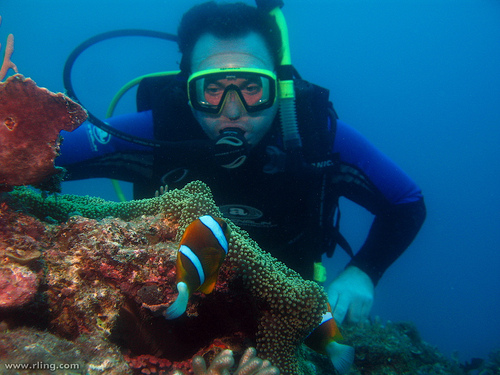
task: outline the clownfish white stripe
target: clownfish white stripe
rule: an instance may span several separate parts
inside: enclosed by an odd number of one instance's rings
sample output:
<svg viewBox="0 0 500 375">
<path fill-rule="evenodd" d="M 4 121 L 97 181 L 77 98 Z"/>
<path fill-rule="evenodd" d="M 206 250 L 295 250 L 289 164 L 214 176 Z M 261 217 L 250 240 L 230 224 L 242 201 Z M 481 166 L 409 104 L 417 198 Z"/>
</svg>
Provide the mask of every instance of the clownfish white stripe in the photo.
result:
<svg viewBox="0 0 500 375">
<path fill-rule="evenodd" d="M 320 325 L 327 321 L 334 318 L 333 317 L 332 312 L 328 311 L 327 312 L 323 314 L 322 320 L 320 324 Z"/>
<path fill-rule="evenodd" d="M 224 250 L 227 255 L 228 251 L 228 243 L 223 231 L 219 223 L 212 217 L 208 215 L 203 216 L 199 217 L 199 219 L 213 234 L 215 238 L 216 238 L 220 245 Z"/>
<path fill-rule="evenodd" d="M 322 317 L 322 321 L 318 324 L 318 327 L 322 325 L 324 323 L 330 320 L 331 319 L 333 319 L 333 316 L 331 312 L 329 311 L 328 311 L 324 313 Z M 308 337 L 312 335 L 314 332 L 313 330 L 308 336 Z"/>
<path fill-rule="evenodd" d="M 204 284 L 205 278 L 205 277 L 202 265 L 198 257 L 189 247 L 185 245 L 181 245 L 179 249 L 179 253 L 180 252 L 188 258 L 195 267 L 198 273 L 198 274 L 200 281 L 200 285 Z"/>
</svg>

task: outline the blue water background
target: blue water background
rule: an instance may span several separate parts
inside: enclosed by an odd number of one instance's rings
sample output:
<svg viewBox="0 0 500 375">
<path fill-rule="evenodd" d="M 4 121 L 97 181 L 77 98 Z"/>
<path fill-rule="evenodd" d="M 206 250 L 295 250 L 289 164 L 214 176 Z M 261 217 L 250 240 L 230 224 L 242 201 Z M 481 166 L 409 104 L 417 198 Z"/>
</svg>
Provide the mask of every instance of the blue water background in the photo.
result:
<svg viewBox="0 0 500 375">
<path fill-rule="evenodd" d="M 500 205 L 500 161 L 498 155 L 500 137 L 500 2 L 495 0 L 361 0 L 311 1 L 287 0 L 284 10 L 289 26 L 293 62 L 304 78 L 328 87 L 340 117 L 359 130 L 407 171 L 423 188 L 428 209 L 428 218 L 417 240 L 386 274 L 377 288 L 373 314 L 386 320 L 415 322 L 424 339 L 448 355 L 458 350 L 462 361 L 475 357 L 486 357 L 489 351 L 500 346 L 500 247 L 499 243 Z M 22 73 L 53 91 L 63 91 L 62 70 L 65 59 L 78 43 L 98 33 L 121 28 L 145 28 L 175 33 L 181 14 L 197 1 L 122 1 L 2 0 L 0 7 L 3 23 L 0 29 L 0 40 L 4 45 L 8 32 L 15 35 L 15 53 L 13 59 Z M 103 116 L 114 93 L 128 80 L 145 73 L 176 69 L 180 57 L 174 43 L 134 38 L 103 43 L 84 54 L 75 66 L 74 84 L 82 102 L 97 115 Z M 371 221 L 370 214 L 343 200 L 342 230 L 356 249 L 361 245 Z M 109 181 L 99 180 L 66 183 L 63 190 L 68 193 L 98 195 L 115 200 Z M 345 266 L 346 257 L 340 250 L 327 262 L 331 267 L 330 280 Z M 116 113 L 134 111 L 134 94 L 129 94 L 120 105 Z"/>
</svg>

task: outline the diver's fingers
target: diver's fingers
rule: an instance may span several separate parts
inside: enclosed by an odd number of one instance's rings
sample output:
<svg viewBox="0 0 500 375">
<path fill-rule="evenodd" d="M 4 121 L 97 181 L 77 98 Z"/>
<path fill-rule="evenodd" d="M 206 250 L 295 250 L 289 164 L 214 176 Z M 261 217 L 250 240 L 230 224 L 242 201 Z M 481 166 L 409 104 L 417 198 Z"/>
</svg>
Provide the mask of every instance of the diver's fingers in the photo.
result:
<svg viewBox="0 0 500 375">
<path fill-rule="evenodd" d="M 373 304 L 373 299 L 368 298 L 361 296 L 364 298 L 359 298 L 352 301 L 351 305 L 348 312 L 348 318 L 349 322 L 356 324 L 363 323 L 367 320 Z"/>
<path fill-rule="evenodd" d="M 335 304 L 335 306 L 334 307 L 331 301 L 330 301 L 333 311 L 333 316 L 335 320 L 338 324 L 342 324 L 346 316 L 347 312 L 349 308 L 350 300 L 349 298 L 343 297 L 343 295 L 339 295 Z"/>
</svg>

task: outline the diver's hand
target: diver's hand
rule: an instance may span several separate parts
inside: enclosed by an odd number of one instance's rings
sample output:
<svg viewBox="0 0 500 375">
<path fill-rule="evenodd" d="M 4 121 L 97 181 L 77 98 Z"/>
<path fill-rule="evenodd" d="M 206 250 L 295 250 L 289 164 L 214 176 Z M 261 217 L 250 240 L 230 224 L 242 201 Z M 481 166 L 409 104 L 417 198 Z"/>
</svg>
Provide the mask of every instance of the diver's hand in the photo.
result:
<svg viewBox="0 0 500 375">
<path fill-rule="evenodd" d="M 243 355 L 237 368 L 233 375 L 278 375 L 279 371 L 276 367 L 272 366 L 269 361 L 256 357 L 256 352 L 254 348 L 248 348 Z M 231 350 L 224 350 L 215 357 L 208 369 L 203 358 L 198 356 L 193 359 L 192 366 L 195 375 L 230 375 L 229 369 L 231 368 L 234 363 L 233 354 Z"/>
<path fill-rule="evenodd" d="M 328 289 L 328 297 L 333 313 L 334 319 L 338 324 L 342 324 L 345 318 L 350 323 L 360 323 L 366 321 L 370 312 L 373 303 L 374 293 L 374 286 L 369 276 L 358 268 L 353 266 L 349 266 L 334 280 Z"/>
</svg>

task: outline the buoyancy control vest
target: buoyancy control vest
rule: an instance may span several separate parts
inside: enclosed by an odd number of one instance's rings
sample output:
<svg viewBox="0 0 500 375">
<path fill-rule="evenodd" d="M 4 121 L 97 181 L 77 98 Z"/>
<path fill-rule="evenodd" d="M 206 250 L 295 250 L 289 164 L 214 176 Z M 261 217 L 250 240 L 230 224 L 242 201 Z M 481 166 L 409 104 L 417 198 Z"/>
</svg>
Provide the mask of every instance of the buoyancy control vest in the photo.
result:
<svg viewBox="0 0 500 375">
<path fill-rule="evenodd" d="M 161 186 L 168 185 L 169 189 L 183 187 L 188 181 L 201 180 L 211 188 L 215 201 L 225 216 L 250 233 L 251 237 L 264 249 L 307 278 L 313 279 L 313 262 L 319 262 L 323 253 L 331 256 L 336 244 L 344 245 L 344 241 L 338 230 L 338 198 L 329 183 L 339 164 L 338 155 L 331 154 L 335 137 L 336 121 L 328 90 L 298 78 L 294 82 L 296 94 L 297 118 L 302 141 L 303 163 L 286 163 L 287 153 L 282 150 L 279 119 L 275 119 L 271 130 L 258 145 L 251 150 L 248 160 L 240 168 L 228 169 L 216 165 L 210 155 L 203 158 L 194 153 L 195 157 L 177 161 L 174 155 L 165 155 L 161 148 L 155 151 L 152 179 L 134 185 L 134 198 L 150 197 Z M 154 135 L 157 140 L 179 141 L 207 140 L 206 136 L 195 119 L 188 104 L 186 79 L 180 75 L 146 78 L 139 85 L 137 96 L 138 111 L 153 110 Z"/>
</svg>

